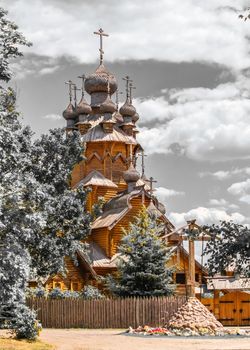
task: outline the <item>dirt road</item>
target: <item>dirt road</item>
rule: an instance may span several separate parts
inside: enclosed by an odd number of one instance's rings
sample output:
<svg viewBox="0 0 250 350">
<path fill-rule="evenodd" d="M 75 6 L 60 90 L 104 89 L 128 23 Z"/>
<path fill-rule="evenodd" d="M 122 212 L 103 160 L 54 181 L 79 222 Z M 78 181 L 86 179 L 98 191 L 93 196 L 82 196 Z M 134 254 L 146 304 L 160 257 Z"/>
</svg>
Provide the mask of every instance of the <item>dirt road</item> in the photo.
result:
<svg viewBox="0 0 250 350">
<path fill-rule="evenodd" d="M 60 329 L 43 329 L 41 335 L 41 339 L 46 342 L 56 345 L 58 350 L 250 350 L 250 338 L 221 338 L 212 339 L 202 338 L 198 339 L 182 338 L 173 338 L 143 337 L 143 338 L 121 335 L 122 330 L 86 330 L 72 329 L 68 330 Z"/>
</svg>

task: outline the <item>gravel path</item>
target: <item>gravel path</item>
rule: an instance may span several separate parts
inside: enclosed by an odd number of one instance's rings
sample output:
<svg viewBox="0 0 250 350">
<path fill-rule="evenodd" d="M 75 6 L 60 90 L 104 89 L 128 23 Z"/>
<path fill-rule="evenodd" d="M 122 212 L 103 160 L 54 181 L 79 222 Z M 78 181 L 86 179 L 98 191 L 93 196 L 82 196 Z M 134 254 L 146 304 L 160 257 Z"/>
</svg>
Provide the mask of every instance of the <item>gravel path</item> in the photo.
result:
<svg viewBox="0 0 250 350">
<path fill-rule="evenodd" d="M 71 329 L 67 330 L 63 329 L 43 329 L 41 336 L 41 340 L 56 345 L 56 349 L 61 350 L 250 350 L 250 338 L 235 338 L 207 339 L 203 338 L 199 339 L 181 338 L 174 338 L 142 337 L 144 338 L 127 336 L 120 334 L 123 330 L 101 330 Z"/>
</svg>

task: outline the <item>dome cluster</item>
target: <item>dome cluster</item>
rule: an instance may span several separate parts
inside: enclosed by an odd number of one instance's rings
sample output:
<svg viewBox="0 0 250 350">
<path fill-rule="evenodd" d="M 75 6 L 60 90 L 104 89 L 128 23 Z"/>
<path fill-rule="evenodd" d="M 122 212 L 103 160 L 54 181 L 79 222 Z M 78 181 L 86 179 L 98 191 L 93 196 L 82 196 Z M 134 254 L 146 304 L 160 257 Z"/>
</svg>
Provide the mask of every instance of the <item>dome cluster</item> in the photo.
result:
<svg viewBox="0 0 250 350">
<path fill-rule="evenodd" d="M 126 90 L 127 96 L 126 100 L 122 106 L 118 108 L 119 103 L 115 104 L 112 100 L 112 95 L 117 92 L 118 86 L 115 76 L 109 72 L 102 62 L 94 72 L 86 77 L 82 75 L 82 96 L 79 103 L 77 103 L 76 91 L 78 90 L 75 84 L 70 81 L 68 82 L 70 90 L 70 102 L 63 113 L 63 117 L 67 120 L 67 130 L 78 128 L 82 133 L 86 133 L 92 125 L 93 120 L 101 118 L 100 122 L 105 132 L 112 132 L 114 124 L 115 125 L 129 136 L 135 136 L 137 130 L 134 124 L 138 121 L 139 116 L 135 108 L 132 103 L 131 88 L 129 93 L 129 81 L 127 76 L 126 79 Z M 85 90 L 90 96 L 91 101 L 89 104 L 84 97 Z M 72 103 L 72 96 L 74 101 Z"/>
</svg>

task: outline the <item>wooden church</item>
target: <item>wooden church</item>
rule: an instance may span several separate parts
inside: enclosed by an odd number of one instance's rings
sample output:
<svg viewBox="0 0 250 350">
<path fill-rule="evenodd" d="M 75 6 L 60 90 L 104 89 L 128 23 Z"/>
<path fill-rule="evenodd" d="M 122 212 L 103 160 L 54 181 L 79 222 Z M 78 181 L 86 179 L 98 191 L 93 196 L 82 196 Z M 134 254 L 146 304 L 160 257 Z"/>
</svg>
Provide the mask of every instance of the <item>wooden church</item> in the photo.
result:
<svg viewBox="0 0 250 350">
<path fill-rule="evenodd" d="M 78 129 L 81 134 L 82 141 L 85 145 L 85 160 L 75 166 L 72 176 L 72 189 L 83 186 L 91 189 L 88 198 L 88 211 L 101 196 L 105 202 L 102 214 L 92 223 L 90 235 L 88 239 L 90 254 L 90 261 L 82 252 L 78 252 L 78 267 L 68 258 L 67 263 L 68 273 L 66 277 L 60 276 L 52 276 L 46 283 L 47 289 L 57 288 L 73 290 L 80 290 L 87 284 L 98 285 L 98 276 L 103 276 L 115 272 L 118 259 L 118 246 L 123 234 L 123 228 L 127 229 L 129 224 L 142 208 L 142 206 L 146 206 L 148 211 L 155 214 L 164 224 L 167 244 L 172 246 L 174 253 L 171 264 L 177 268 L 173 277 L 177 284 L 177 290 L 179 294 L 185 294 L 186 273 L 188 266 L 188 254 L 180 244 L 180 236 L 171 233 L 175 229 L 173 224 L 166 218 L 164 205 L 153 195 L 153 181 L 145 176 L 143 167 L 141 175 L 136 169 L 136 161 L 139 154 L 143 157 L 143 146 L 138 143 L 136 136 L 139 131 L 136 125 L 140 117 L 133 106 L 132 95 L 133 88 L 132 81 L 128 76 L 124 78 L 126 89 L 126 99 L 123 105 L 119 108 L 118 97 L 118 85 L 115 77 L 105 66 L 103 62 L 103 51 L 102 46 L 104 36 L 108 36 L 100 29 L 97 33 L 100 37 L 100 63 L 96 71 L 86 77 L 82 75 L 82 96 L 80 102 L 76 103 L 76 85 L 68 81 L 70 101 L 63 115 L 67 122 L 66 131 Z M 195 268 L 197 286 L 200 282 L 205 272 L 197 261 Z M 86 92 L 90 95 L 90 103 L 88 103 L 84 96 Z M 115 94 L 116 104 L 112 99 Z"/>
</svg>

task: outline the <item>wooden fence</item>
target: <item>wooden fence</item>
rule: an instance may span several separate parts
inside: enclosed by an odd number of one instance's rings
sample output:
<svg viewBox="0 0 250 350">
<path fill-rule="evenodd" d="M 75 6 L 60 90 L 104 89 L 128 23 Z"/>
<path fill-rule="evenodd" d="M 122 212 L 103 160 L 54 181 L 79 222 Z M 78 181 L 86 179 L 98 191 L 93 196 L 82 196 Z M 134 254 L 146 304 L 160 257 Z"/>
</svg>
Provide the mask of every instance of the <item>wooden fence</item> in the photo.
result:
<svg viewBox="0 0 250 350">
<path fill-rule="evenodd" d="M 153 297 L 151 298 L 136 298 L 114 299 L 88 300 L 68 298 L 66 299 L 56 299 L 34 298 L 27 300 L 27 304 L 32 308 L 38 312 L 38 318 L 42 323 L 43 327 L 50 328 L 128 328 L 129 326 L 136 327 L 140 325 L 161 326 L 165 324 L 168 320 L 187 299 L 184 297 Z"/>
</svg>

